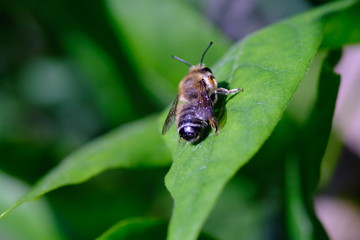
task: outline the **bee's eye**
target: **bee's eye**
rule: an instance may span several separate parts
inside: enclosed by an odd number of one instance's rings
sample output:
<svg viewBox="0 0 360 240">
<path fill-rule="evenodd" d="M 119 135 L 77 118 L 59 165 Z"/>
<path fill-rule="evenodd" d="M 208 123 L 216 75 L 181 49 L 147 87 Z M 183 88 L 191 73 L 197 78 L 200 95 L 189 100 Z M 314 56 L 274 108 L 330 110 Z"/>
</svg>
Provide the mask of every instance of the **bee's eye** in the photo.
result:
<svg viewBox="0 0 360 240">
<path fill-rule="evenodd" d="M 209 72 L 212 74 L 212 70 L 211 72 L 210 68 L 206 67 L 201 70 Z"/>
</svg>

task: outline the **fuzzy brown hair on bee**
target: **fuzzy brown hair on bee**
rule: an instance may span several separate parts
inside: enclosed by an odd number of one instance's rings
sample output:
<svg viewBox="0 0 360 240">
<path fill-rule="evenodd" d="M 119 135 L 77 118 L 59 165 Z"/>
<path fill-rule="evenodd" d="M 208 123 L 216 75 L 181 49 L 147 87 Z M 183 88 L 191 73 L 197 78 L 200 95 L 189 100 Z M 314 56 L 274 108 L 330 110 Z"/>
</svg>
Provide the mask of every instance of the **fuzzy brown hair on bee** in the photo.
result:
<svg viewBox="0 0 360 240">
<path fill-rule="evenodd" d="M 210 43 L 202 55 L 200 63 L 194 66 L 182 59 L 172 55 L 173 58 L 182 62 L 189 66 L 190 68 L 188 73 L 181 81 L 178 88 L 178 94 L 173 103 L 162 128 L 162 134 L 165 134 L 168 130 L 170 126 L 175 120 L 180 138 L 192 143 L 198 142 L 201 138 L 205 128 L 209 125 L 215 130 L 215 135 L 218 131 L 218 125 L 213 116 L 214 105 L 217 100 L 218 94 L 226 95 L 240 92 L 243 89 L 231 89 L 219 88 L 211 70 L 203 64 L 203 60 L 206 53 L 212 44 L 212 41 Z"/>
</svg>

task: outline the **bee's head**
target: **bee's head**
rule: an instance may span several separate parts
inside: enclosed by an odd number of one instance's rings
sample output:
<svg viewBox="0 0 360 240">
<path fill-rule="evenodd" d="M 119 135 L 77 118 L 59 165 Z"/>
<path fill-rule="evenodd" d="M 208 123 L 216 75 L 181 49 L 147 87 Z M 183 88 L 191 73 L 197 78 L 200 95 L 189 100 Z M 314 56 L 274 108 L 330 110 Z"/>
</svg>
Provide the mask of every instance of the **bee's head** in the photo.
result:
<svg viewBox="0 0 360 240">
<path fill-rule="evenodd" d="M 213 43 L 214 42 L 210 42 L 208 46 L 203 53 L 199 64 L 197 65 L 192 65 L 186 61 L 176 56 L 172 55 L 173 58 L 189 66 L 190 67 L 190 71 L 199 71 L 204 73 L 208 72 L 212 74 L 212 72 L 208 67 L 207 68 L 203 62 L 205 55 L 208 50 Z"/>
<path fill-rule="evenodd" d="M 199 72 L 204 74 L 208 73 L 212 74 L 212 73 L 211 69 L 207 67 L 203 64 L 198 64 L 200 65 L 191 66 L 189 70 L 189 72 Z"/>
<path fill-rule="evenodd" d="M 205 73 L 209 73 L 212 74 L 212 73 L 211 69 L 207 67 L 204 67 L 200 70 Z"/>
</svg>

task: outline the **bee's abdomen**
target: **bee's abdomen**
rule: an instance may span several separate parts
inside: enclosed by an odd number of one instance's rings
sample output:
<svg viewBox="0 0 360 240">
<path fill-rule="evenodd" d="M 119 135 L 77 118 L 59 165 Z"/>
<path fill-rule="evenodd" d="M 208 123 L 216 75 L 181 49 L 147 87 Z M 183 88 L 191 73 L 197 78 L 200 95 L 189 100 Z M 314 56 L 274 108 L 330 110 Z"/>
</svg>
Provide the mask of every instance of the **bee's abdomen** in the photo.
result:
<svg viewBox="0 0 360 240">
<path fill-rule="evenodd" d="M 197 110 L 195 107 L 190 107 L 182 110 L 178 122 L 178 130 L 180 137 L 190 142 L 194 142 L 198 140 L 199 139 L 204 128 L 207 124 L 207 122 L 200 119 L 198 117 L 196 114 Z"/>
<path fill-rule="evenodd" d="M 199 126 L 196 126 L 184 125 L 180 128 L 179 129 L 179 136 L 187 141 L 191 142 L 195 142 L 196 141 L 200 138 L 202 130 L 203 129 Z"/>
</svg>

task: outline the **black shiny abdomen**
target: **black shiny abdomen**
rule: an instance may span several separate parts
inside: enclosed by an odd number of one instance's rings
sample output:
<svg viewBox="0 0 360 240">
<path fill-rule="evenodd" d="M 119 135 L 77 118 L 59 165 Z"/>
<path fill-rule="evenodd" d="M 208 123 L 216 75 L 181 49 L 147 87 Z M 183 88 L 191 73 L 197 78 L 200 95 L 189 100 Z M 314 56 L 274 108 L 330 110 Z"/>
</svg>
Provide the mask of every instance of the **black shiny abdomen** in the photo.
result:
<svg viewBox="0 0 360 240">
<path fill-rule="evenodd" d="M 207 121 L 201 120 L 197 115 L 198 110 L 196 107 L 190 106 L 189 107 L 183 110 L 178 123 L 178 128 L 179 136 L 183 139 L 190 142 L 194 142 L 198 141 L 201 137 L 203 130 L 207 125 Z"/>
<path fill-rule="evenodd" d="M 202 128 L 198 126 L 183 126 L 179 131 L 179 136 L 185 140 L 190 142 L 194 142 L 198 140 L 200 137 L 202 130 Z"/>
</svg>

